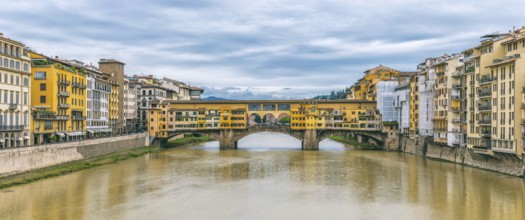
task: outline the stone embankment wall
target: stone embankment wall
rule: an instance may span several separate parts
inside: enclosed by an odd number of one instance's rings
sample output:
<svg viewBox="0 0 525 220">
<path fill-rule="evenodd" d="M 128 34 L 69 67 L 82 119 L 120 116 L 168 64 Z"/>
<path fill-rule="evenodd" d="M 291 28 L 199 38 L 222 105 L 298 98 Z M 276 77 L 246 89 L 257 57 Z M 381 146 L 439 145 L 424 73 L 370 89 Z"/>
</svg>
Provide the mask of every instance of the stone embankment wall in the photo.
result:
<svg viewBox="0 0 525 220">
<path fill-rule="evenodd" d="M 426 140 L 422 137 L 411 139 L 406 136 L 400 136 L 400 150 L 406 153 L 424 156 L 430 158 L 442 160 L 473 167 L 497 172 L 510 175 L 523 177 L 525 173 L 525 163 L 523 159 L 520 159 L 514 155 L 502 153 L 496 153 L 495 157 L 487 155 L 478 154 L 464 147 L 452 147 L 439 145 Z"/>
<path fill-rule="evenodd" d="M 6 176 L 59 164 L 72 161 L 79 160 L 126 150 L 148 146 L 150 141 L 148 133 L 137 134 L 114 137 L 87 140 L 75 142 L 71 142 L 33 146 L 17 148 L 9 148 L 0 150 L 0 177 Z"/>
</svg>

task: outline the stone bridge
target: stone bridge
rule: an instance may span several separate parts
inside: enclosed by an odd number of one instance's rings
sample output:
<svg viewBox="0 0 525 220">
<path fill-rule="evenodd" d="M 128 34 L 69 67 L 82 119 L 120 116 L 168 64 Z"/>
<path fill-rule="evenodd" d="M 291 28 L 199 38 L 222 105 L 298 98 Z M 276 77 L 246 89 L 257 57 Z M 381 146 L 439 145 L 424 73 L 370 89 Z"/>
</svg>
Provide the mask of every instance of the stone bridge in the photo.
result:
<svg viewBox="0 0 525 220">
<path fill-rule="evenodd" d="M 160 138 L 161 147 L 170 139 L 178 135 L 191 133 L 192 134 L 209 136 L 219 141 L 220 145 L 220 149 L 237 149 L 237 144 L 239 140 L 249 135 L 262 132 L 272 132 L 286 134 L 302 142 L 302 150 L 318 150 L 321 141 L 332 136 L 340 136 L 356 138 L 360 142 L 368 142 L 379 146 L 383 146 L 388 138 L 388 134 L 377 131 L 346 130 L 340 129 L 329 129 L 293 130 L 288 126 L 251 126 L 244 129 L 203 129 L 199 130 L 193 129 L 180 129 L 169 131 L 169 134 L 167 138 Z"/>
</svg>

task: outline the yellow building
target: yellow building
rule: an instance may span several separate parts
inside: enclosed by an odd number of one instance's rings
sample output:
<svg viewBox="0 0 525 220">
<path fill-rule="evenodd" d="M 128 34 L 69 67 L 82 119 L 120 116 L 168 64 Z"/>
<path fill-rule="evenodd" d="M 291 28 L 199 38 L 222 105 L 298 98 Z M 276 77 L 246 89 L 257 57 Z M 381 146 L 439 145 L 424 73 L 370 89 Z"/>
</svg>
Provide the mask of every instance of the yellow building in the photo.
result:
<svg viewBox="0 0 525 220">
<path fill-rule="evenodd" d="M 376 131 L 381 131 L 381 118 L 375 107 L 375 102 L 367 101 L 321 101 L 307 102 L 296 100 L 238 101 L 177 101 L 165 100 L 152 102 L 148 114 L 148 128 L 150 135 L 158 137 L 166 137 L 169 131 L 177 130 L 222 129 L 247 129 L 252 126 L 271 126 L 288 127 L 293 130 L 338 129 Z M 280 121 L 285 117 L 290 118 L 289 123 Z"/>
<path fill-rule="evenodd" d="M 86 127 L 85 123 L 86 107 L 86 70 L 67 61 L 51 58 L 37 53 L 29 52 L 32 62 L 32 73 L 34 77 L 31 80 L 31 101 L 33 112 L 33 134 L 35 139 L 35 143 L 76 140 L 81 138 L 85 135 Z"/>
<path fill-rule="evenodd" d="M 410 120 L 409 135 L 412 139 L 416 137 L 418 137 L 419 125 L 419 94 L 418 83 L 419 77 L 416 75 L 411 75 L 410 78 L 409 84 L 410 88 L 410 102 L 409 106 L 410 114 Z"/>
<path fill-rule="evenodd" d="M 109 96 L 109 108 L 108 112 L 109 116 L 109 125 L 114 135 L 118 132 L 119 124 L 117 124 L 122 122 L 119 119 L 120 116 L 119 111 L 119 101 L 120 103 L 119 96 L 119 86 L 116 82 L 112 81 L 111 84 L 111 92 Z"/>
<path fill-rule="evenodd" d="M 357 100 L 362 100 L 375 101 L 377 94 L 376 88 L 376 84 L 382 81 L 387 81 L 397 79 L 400 71 L 380 65 L 375 67 L 364 72 L 364 76 L 355 84 L 351 87 L 350 92 L 351 94 L 347 96 L 348 99 Z"/>
</svg>

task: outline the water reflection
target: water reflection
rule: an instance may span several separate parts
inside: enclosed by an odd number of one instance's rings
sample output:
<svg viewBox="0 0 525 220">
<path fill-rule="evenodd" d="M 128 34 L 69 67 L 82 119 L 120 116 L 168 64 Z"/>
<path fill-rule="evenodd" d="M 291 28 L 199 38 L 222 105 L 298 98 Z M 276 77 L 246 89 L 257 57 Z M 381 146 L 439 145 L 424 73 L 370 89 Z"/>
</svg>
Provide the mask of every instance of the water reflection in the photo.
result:
<svg viewBox="0 0 525 220">
<path fill-rule="evenodd" d="M 261 134 L 245 137 L 239 145 L 239 150 L 219 151 L 217 142 L 210 142 L 161 152 L 107 166 L 101 167 L 12 188 L 13 192 L 0 192 L 0 219 L 210 219 L 296 219 L 300 218 L 313 219 L 416 219 L 524 219 L 524 180 L 489 172 L 404 154 L 388 152 L 348 150 L 341 144 L 328 140 L 321 142 L 320 151 L 300 151 L 300 142 L 284 135 Z"/>
</svg>

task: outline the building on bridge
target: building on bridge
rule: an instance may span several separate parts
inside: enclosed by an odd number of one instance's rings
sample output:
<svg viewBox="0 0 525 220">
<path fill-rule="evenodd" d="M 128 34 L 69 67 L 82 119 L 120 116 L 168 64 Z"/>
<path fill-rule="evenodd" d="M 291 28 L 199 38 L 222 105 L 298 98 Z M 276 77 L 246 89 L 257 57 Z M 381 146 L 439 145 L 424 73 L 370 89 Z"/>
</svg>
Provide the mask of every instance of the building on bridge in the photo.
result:
<svg viewBox="0 0 525 220">
<path fill-rule="evenodd" d="M 231 101 L 174 101 L 168 100 L 160 101 L 151 101 L 151 106 L 148 110 L 148 132 L 154 137 L 166 139 L 176 134 L 187 132 L 194 132 L 206 134 L 214 134 L 221 139 L 221 148 L 235 148 L 237 138 L 253 131 L 275 131 L 286 133 L 299 139 L 303 140 L 303 149 L 317 149 L 319 141 L 316 137 L 327 131 L 349 131 L 380 132 L 382 127 L 381 122 L 381 116 L 377 110 L 375 102 L 369 101 L 335 100 L 303 101 L 299 100 Z"/>
</svg>

